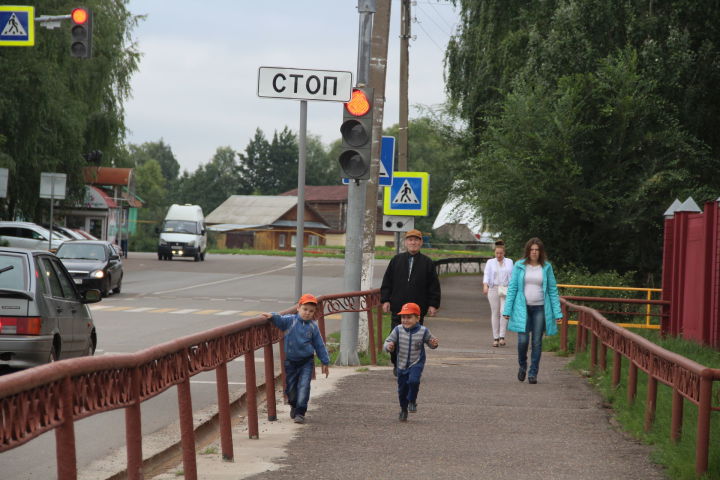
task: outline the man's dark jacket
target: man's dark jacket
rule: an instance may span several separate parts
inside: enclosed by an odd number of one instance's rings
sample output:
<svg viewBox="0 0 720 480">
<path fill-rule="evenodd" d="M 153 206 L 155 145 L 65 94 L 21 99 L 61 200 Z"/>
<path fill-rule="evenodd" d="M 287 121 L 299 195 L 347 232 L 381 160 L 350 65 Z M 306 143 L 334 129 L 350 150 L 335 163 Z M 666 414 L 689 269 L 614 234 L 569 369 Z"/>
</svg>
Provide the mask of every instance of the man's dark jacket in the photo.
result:
<svg viewBox="0 0 720 480">
<path fill-rule="evenodd" d="M 401 310 L 403 304 L 410 302 L 417 303 L 420 307 L 423 318 L 427 312 L 429 305 L 439 309 L 441 296 L 440 283 L 432 259 L 421 253 L 414 254 L 412 272 L 408 281 L 409 259 L 411 255 L 407 252 L 396 255 L 392 258 L 384 275 L 381 287 L 381 302 L 391 302 L 391 313 L 396 314 Z"/>
</svg>

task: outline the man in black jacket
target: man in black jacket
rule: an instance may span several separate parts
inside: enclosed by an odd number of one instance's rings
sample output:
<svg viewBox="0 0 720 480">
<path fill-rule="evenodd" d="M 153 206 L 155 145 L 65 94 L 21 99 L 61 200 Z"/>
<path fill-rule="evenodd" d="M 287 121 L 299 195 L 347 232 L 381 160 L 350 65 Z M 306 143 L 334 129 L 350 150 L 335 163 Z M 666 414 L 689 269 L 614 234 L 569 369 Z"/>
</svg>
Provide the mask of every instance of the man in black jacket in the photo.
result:
<svg viewBox="0 0 720 480">
<path fill-rule="evenodd" d="M 440 305 L 441 293 L 440 284 L 432 259 L 419 252 L 422 245 L 422 234 L 419 230 L 413 229 L 405 233 L 405 243 L 406 251 L 395 256 L 391 260 L 384 275 L 381 287 L 381 301 L 383 305 L 383 312 L 392 312 L 392 328 L 400 324 L 400 318 L 398 314 L 404 304 L 411 302 L 419 305 L 421 309 L 420 324 L 423 324 L 425 315 L 434 316 Z M 396 364 L 396 355 L 391 354 L 392 363 Z"/>
</svg>

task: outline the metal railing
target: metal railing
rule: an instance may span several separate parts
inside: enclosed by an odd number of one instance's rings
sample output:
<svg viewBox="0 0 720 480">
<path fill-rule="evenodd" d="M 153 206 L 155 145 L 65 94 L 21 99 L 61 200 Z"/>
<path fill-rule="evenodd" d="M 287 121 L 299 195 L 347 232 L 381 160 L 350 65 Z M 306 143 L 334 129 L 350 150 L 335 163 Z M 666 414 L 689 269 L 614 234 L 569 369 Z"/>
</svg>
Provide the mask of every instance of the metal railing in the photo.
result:
<svg viewBox="0 0 720 480">
<path fill-rule="evenodd" d="M 227 363 L 244 354 L 248 434 L 251 439 L 258 439 L 257 385 L 254 352 L 262 347 L 264 354 L 264 367 L 268 420 L 276 420 L 275 376 L 273 344 L 280 343 L 281 374 L 284 382 L 284 351 L 281 332 L 263 317 L 254 317 L 168 342 L 131 354 L 79 358 L 65 360 L 0 377 L 0 453 L 24 444 L 46 432 L 54 430 L 56 438 L 57 479 L 68 480 L 77 478 L 77 467 L 74 423 L 83 418 L 120 408 L 125 410 L 127 457 L 127 479 L 143 479 L 141 404 L 172 387 L 177 387 L 183 468 L 186 479 L 197 479 L 197 472 L 190 378 L 198 373 L 215 370 L 221 450 L 224 459 L 232 460 L 233 455 Z M 345 311 L 366 311 L 372 320 L 372 309 L 379 306 L 379 290 L 320 296 L 319 321 L 324 338 L 324 316 Z M 295 307 L 281 313 L 295 313 Z"/>
<path fill-rule="evenodd" d="M 483 264 L 493 257 L 457 257 L 437 260 L 433 261 L 438 275 L 452 273 L 483 273 Z"/>
<path fill-rule="evenodd" d="M 651 324 L 651 317 L 656 316 L 652 314 L 651 310 L 652 306 L 651 302 L 653 293 L 659 293 L 663 290 L 656 288 L 622 287 L 602 286 L 575 285 L 570 284 L 557 284 L 558 288 L 570 288 L 596 290 L 621 291 L 640 292 L 645 292 L 645 296 L 647 301 L 645 315 L 645 324 L 644 326 L 636 324 L 619 324 L 622 326 L 633 328 L 659 329 L 660 325 Z M 620 312 L 604 312 L 607 313 L 622 313 Z M 571 298 L 567 296 L 562 296 L 565 298 Z M 573 297 L 579 299 L 582 297 Z"/>
<path fill-rule="evenodd" d="M 683 405 L 685 399 L 698 406 L 695 469 L 699 476 L 708 470 L 709 442 L 711 411 L 720 411 L 720 406 L 713 406 L 713 381 L 720 381 L 720 369 L 712 369 L 665 349 L 638 335 L 608 320 L 595 309 L 570 303 L 566 298 L 562 298 L 563 320 L 561 330 L 561 347 L 567 352 L 567 333 L 569 313 L 577 314 L 577 334 L 574 353 L 586 350 L 589 336 L 590 352 L 590 368 L 593 372 L 599 366 L 603 371 L 607 370 L 607 348 L 613 350 L 612 386 L 617 387 L 620 382 L 623 356 L 628 361 L 627 390 L 627 403 L 633 403 L 637 393 L 638 369 L 647 374 L 647 391 L 645 405 L 644 430 L 648 431 L 654 422 L 657 396 L 657 383 L 661 382 L 672 389 L 672 407 L 670 437 L 673 442 L 679 441 L 682 433 Z"/>
</svg>

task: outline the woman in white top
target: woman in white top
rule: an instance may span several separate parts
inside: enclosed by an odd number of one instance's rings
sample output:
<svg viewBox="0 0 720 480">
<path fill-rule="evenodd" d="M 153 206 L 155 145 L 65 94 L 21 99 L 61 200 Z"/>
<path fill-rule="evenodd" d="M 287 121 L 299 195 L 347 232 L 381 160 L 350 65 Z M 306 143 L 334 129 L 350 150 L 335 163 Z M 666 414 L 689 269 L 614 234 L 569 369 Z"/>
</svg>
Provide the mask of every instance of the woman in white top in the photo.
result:
<svg viewBox="0 0 720 480">
<path fill-rule="evenodd" d="M 505 249 L 504 242 L 500 241 L 495 243 L 495 258 L 488 260 L 485 267 L 483 281 L 483 294 L 487 296 L 491 309 L 491 321 L 493 333 L 493 347 L 506 346 L 505 337 L 506 329 L 508 320 L 502 316 L 507 292 L 507 288 L 512 270 L 513 266 L 513 261 L 509 258 L 505 258 Z"/>
</svg>

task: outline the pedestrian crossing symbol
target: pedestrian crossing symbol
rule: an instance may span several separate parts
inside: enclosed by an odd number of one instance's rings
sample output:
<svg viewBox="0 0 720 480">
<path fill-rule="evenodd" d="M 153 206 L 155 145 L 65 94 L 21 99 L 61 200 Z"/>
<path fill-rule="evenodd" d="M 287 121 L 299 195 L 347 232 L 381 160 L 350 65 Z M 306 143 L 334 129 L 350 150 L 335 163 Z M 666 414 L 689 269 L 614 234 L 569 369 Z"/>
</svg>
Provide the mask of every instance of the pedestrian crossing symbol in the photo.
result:
<svg viewBox="0 0 720 480">
<path fill-rule="evenodd" d="M 423 216 L 428 216 L 429 190 L 429 174 L 426 172 L 394 172 L 392 185 L 385 188 L 384 197 L 384 207 L 383 211 L 384 215 Z"/>
<path fill-rule="evenodd" d="M 0 46 L 34 46 L 34 7 L 22 6 L 0 6 Z"/>
</svg>

